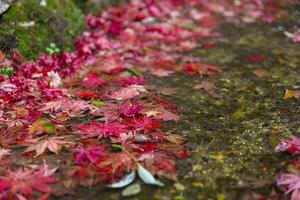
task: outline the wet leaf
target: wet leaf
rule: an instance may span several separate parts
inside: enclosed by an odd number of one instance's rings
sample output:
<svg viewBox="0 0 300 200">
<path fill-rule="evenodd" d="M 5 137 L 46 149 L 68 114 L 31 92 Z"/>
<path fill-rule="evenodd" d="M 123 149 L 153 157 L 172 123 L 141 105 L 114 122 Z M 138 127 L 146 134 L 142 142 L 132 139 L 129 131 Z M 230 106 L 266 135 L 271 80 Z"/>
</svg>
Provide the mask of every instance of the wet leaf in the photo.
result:
<svg viewBox="0 0 300 200">
<path fill-rule="evenodd" d="M 101 100 L 94 99 L 90 102 L 94 105 L 97 106 L 101 106 L 105 105 L 105 102 Z"/>
<path fill-rule="evenodd" d="M 142 181 L 146 183 L 146 184 L 150 184 L 155 185 L 156 183 L 156 181 L 153 175 L 146 169 L 143 166 L 139 165 L 138 164 L 138 169 L 137 167 L 139 177 L 143 180 Z"/>
<path fill-rule="evenodd" d="M 113 94 L 109 95 L 109 98 L 111 98 L 119 100 L 126 99 L 130 99 L 135 97 L 139 95 L 140 93 L 145 92 L 146 92 L 146 88 L 145 90 L 144 86 L 136 85 L 130 85 L 132 86 L 125 87 L 111 93 Z"/>
<path fill-rule="evenodd" d="M 137 76 L 142 76 L 141 72 L 134 68 L 127 68 L 126 70 L 132 74 L 132 75 Z"/>
<path fill-rule="evenodd" d="M 38 133 L 46 132 L 47 133 L 54 133 L 56 130 L 55 126 L 50 122 L 46 120 L 48 119 L 41 118 L 36 121 L 31 125 L 30 126 L 28 132 L 29 134 Z"/>
<path fill-rule="evenodd" d="M 46 122 L 43 124 L 43 128 L 46 133 L 54 133 L 56 130 L 55 126 L 50 122 Z"/>
<path fill-rule="evenodd" d="M 67 147 L 74 143 L 71 142 L 69 141 L 64 137 L 60 136 L 56 136 L 52 137 L 43 137 L 41 138 L 28 140 L 29 144 L 30 144 L 25 151 L 26 152 L 36 151 L 36 155 L 33 157 L 37 157 L 43 154 L 47 149 L 51 152 L 58 154 L 61 149 L 63 146 Z"/>
<path fill-rule="evenodd" d="M 0 73 L 1 73 L 3 77 L 8 78 L 12 73 L 14 69 L 13 67 L 6 67 L 4 68 L 0 68 Z"/>
<path fill-rule="evenodd" d="M 126 186 L 132 183 L 134 180 L 136 176 L 136 172 L 134 171 L 129 174 L 123 177 L 123 178 L 116 182 L 109 185 L 108 186 L 108 187 L 113 188 L 121 188 Z"/>
<path fill-rule="evenodd" d="M 256 69 L 258 70 L 254 70 L 253 73 L 254 75 L 260 78 L 269 77 L 272 75 L 267 71 L 262 69 Z"/>
<path fill-rule="evenodd" d="M 196 89 L 203 89 L 210 95 L 214 98 L 220 98 L 221 96 L 217 91 L 217 89 L 213 82 L 209 81 L 202 81 L 201 83 L 194 85 L 195 86 L 192 88 Z"/>
<path fill-rule="evenodd" d="M 134 183 L 136 184 L 133 184 L 125 188 L 122 192 L 122 196 L 126 197 L 133 196 L 141 192 L 141 187 L 139 183 Z"/>
<path fill-rule="evenodd" d="M 287 89 L 285 92 L 283 99 L 294 98 L 292 97 L 299 99 L 300 97 L 300 91 L 292 90 Z"/>
</svg>

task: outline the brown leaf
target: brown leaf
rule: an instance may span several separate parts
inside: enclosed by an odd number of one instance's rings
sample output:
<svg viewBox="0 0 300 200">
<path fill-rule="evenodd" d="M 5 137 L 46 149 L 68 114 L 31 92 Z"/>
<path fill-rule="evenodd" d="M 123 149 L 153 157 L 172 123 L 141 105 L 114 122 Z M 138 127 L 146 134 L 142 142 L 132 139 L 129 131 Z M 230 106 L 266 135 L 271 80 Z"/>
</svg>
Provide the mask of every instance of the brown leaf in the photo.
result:
<svg viewBox="0 0 300 200">
<path fill-rule="evenodd" d="M 164 87 L 160 89 L 157 90 L 161 93 L 161 94 L 169 96 L 171 96 L 177 93 L 177 89 L 173 88 Z"/>
<path fill-rule="evenodd" d="M 253 73 L 254 75 L 260 78 L 269 77 L 271 76 L 270 72 L 267 71 L 262 69 L 256 69 L 258 70 L 254 70 Z"/>
<path fill-rule="evenodd" d="M 184 137 L 181 136 L 176 134 L 167 134 L 169 135 L 165 136 L 165 139 L 172 143 L 179 145 L 182 145 L 185 141 Z"/>
<path fill-rule="evenodd" d="M 217 89 L 213 82 L 209 81 L 202 81 L 202 82 L 195 85 L 194 86 L 193 88 L 198 90 L 199 89 L 203 89 L 210 95 L 214 98 L 219 98 L 222 96 L 218 93 L 217 93 L 216 89 Z"/>
</svg>

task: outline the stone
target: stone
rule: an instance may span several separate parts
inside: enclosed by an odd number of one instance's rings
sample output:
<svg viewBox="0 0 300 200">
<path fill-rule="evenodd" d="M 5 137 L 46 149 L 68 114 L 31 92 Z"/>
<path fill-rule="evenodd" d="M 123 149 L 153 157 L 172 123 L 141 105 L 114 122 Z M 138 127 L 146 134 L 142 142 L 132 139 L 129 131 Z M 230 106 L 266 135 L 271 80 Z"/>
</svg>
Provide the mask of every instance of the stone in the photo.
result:
<svg viewBox="0 0 300 200">
<path fill-rule="evenodd" d="M 0 0 L 0 15 L 4 13 L 6 11 L 7 11 L 13 1 L 14 0 Z"/>
</svg>

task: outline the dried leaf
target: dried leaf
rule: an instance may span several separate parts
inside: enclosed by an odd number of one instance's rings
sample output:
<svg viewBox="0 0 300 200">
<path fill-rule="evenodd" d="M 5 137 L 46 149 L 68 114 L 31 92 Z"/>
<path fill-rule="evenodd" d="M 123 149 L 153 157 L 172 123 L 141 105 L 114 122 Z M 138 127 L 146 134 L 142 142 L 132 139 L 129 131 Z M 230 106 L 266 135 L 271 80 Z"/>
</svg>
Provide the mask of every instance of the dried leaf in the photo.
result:
<svg viewBox="0 0 300 200">
<path fill-rule="evenodd" d="M 193 85 L 195 86 L 192 88 L 196 89 L 203 89 L 210 95 L 214 98 L 219 98 L 222 96 L 218 93 L 217 93 L 216 89 L 217 89 L 213 82 L 209 81 L 203 81 L 199 84 Z"/>
</svg>

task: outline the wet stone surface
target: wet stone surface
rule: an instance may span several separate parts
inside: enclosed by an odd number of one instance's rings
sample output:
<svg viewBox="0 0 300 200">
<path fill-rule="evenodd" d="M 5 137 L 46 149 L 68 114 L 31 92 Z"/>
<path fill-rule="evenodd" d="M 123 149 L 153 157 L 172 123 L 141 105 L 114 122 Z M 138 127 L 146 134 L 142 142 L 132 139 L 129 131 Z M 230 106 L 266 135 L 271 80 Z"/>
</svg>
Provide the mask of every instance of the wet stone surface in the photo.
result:
<svg viewBox="0 0 300 200">
<path fill-rule="evenodd" d="M 142 192 L 129 199 L 155 199 L 164 200 L 173 199 L 177 200 L 192 199 L 242 199 L 245 194 L 253 192 L 267 195 L 275 188 L 274 179 L 277 173 L 285 168 L 290 159 L 282 154 L 277 154 L 273 151 L 280 139 L 291 133 L 300 134 L 300 102 L 294 99 L 282 100 L 285 89 L 300 89 L 300 46 L 292 43 L 283 35 L 283 30 L 292 26 L 299 15 L 293 11 L 289 17 L 274 25 L 265 25 L 253 24 L 242 27 L 225 26 L 221 29 L 225 36 L 223 39 L 217 39 L 218 46 L 208 49 L 198 48 L 189 54 L 200 56 L 202 63 L 217 64 L 222 66 L 224 71 L 216 76 L 208 77 L 190 77 L 180 74 L 176 74 L 170 77 L 161 79 L 150 77 L 152 84 L 160 91 L 163 87 L 176 89 L 176 93 L 166 97 L 178 106 L 181 112 L 181 120 L 177 123 L 166 123 L 165 128 L 187 137 L 187 145 L 191 154 L 189 158 L 179 161 L 178 167 L 179 179 L 177 183 L 168 182 L 164 188 L 151 187 L 142 184 Z M 125 199 L 121 195 L 121 190 L 108 190 L 102 186 L 91 189 L 80 189 L 78 199 Z M 216 86 L 216 92 L 222 96 L 218 99 L 212 98 L 206 91 L 193 89 L 194 84 L 203 80 L 211 80 Z M 252 53 L 262 55 L 267 59 L 262 62 L 250 62 L 245 58 Z M 269 77 L 258 77 L 252 72 L 259 69 L 269 72 Z M 70 196 L 64 199 L 75 199 Z"/>
</svg>

